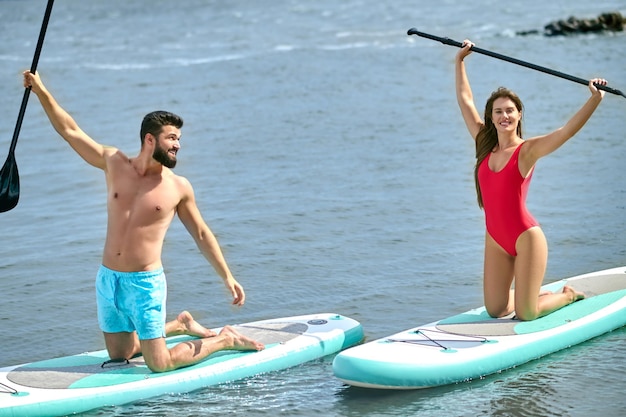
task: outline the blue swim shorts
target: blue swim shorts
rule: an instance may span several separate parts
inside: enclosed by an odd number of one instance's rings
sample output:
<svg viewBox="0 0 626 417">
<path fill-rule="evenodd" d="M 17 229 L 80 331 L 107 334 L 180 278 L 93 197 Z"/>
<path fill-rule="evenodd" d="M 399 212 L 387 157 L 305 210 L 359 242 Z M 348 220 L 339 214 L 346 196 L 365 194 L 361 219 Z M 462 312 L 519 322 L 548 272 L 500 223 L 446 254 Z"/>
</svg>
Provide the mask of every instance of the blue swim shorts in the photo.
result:
<svg viewBox="0 0 626 417">
<path fill-rule="evenodd" d="M 165 337 L 165 323 L 167 286 L 163 267 L 153 271 L 127 272 L 118 272 L 101 265 L 96 278 L 96 289 L 98 322 L 102 331 L 108 333 L 131 332 L 136 331 L 140 340 L 145 340 Z"/>
</svg>

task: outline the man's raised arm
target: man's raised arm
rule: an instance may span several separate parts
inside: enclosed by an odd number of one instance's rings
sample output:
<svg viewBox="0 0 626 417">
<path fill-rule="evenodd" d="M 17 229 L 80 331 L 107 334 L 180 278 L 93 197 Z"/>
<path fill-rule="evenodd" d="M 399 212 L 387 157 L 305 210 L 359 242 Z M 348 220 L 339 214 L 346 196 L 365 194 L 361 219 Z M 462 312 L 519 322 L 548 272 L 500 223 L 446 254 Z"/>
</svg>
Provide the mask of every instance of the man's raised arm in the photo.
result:
<svg viewBox="0 0 626 417">
<path fill-rule="evenodd" d="M 105 147 L 95 141 L 90 137 L 81 129 L 70 115 L 59 105 L 51 94 L 46 88 L 40 78 L 38 73 L 33 74 L 29 71 L 24 71 L 24 87 L 31 87 L 31 91 L 36 94 L 43 108 L 53 127 L 87 163 L 99 168 L 105 169 Z"/>
</svg>

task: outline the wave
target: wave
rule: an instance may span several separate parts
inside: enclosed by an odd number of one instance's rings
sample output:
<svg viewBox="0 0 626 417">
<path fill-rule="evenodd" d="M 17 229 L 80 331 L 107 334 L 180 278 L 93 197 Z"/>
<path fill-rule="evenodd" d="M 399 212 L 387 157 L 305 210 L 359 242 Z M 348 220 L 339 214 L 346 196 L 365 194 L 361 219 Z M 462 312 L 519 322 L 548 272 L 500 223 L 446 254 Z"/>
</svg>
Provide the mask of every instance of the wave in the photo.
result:
<svg viewBox="0 0 626 417">
<path fill-rule="evenodd" d="M 277 53 L 287 53 L 305 50 L 340 51 L 344 50 L 369 48 L 378 49 L 388 49 L 406 46 L 410 43 L 411 39 L 400 38 L 393 41 L 374 40 L 366 41 L 328 43 L 324 44 L 309 45 L 278 44 L 261 51 L 256 50 L 245 53 L 228 54 L 203 57 L 181 57 L 162 60 L 152 59 L 140 61 L 133 57 L 134 62 L 112 62 L 92 61 L 94 62 L 85 61 L 81 64 L 84 68 L 115 71 L 132 70 L 141 70 L 176 67 L 186 67 L 253 58 L 255 57 Z"/>
<path fill-rule="evenodd" d="M 182 67 L 207 64 L 211 63 L 229 61 L 247 58 L 249 56 L 238 54 L 232 54 L 230 55 L 225 55 L 200 58 L 179 58 L 160 61 L 158 63 L 146 62 L 109 63 L 94 62 L 92 63 L 83 63 L 84 67 L 92 69 L 111 70 L 115 71 L 128 70 L 141 70 L 174 67 Z"/>
<path fill-rule="evenodd" d="M 23 61 L 24 59 L 23 57 L 12 55 L 0 55 L 0 61 L 8 61 L 12 62 Z"/>
</svg>

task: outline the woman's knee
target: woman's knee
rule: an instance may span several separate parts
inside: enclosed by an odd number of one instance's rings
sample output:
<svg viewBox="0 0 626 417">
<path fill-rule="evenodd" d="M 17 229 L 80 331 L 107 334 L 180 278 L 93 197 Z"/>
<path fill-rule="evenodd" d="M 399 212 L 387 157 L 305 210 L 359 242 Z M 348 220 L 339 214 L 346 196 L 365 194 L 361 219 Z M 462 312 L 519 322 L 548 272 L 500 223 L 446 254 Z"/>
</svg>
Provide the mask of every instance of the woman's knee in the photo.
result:
<svg viewBox="0 0 626 417">
<path fill-rule="evenodd" d="M 500 318 L 510 314 L 511 310 L 508 303 L 504 303 L 500 302 L 501 303 L 486 303 L 485 308 L 490 317 L 495 318 Z"/>
<path fill-rule="evenodd" d="M 517 309 L 516 308 L 515 313 L 517 319 L 523 321 L 531 321 L 537 319 L 539 316 L 537 311 L 535 311 L 524 309 Z"/>
</svg>

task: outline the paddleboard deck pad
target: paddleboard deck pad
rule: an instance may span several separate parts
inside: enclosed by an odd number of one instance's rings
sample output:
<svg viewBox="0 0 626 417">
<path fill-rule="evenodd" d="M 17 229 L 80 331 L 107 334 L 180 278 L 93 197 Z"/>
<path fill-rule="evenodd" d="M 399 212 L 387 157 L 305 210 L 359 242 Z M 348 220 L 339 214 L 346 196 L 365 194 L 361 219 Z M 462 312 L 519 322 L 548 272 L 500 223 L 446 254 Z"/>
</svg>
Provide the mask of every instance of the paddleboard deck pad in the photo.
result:
<svg viewBox="0 0 626 417">
<path fill-rule="evenodd" d="M 479 308 L 435 322 L 401 332 L 348 349 L 338 354 L 333 361 L 333 371 L 336 377 L 350 385 L 369 388 L 388 389 L 419 389 L 468 381 L 511 368 L 590 339 L 626 325 L 626 267 L 619 267 L 560 280 L 543 286 L 544 291 L 560 292 L 565 284 L 585 293 L 586 298 L 533 321 L 521 321 L 511 317 L 497 319 L 489 317 L 484 307 Z"/>
<path fill-rule="evenodd" d="M 266 345 L 264 351 L 222 351 L 214 353 L 198 364 L 168 372 L 154 373 L 149 370 L 141 356 L 123 362 L 111 362 L 105 350 L 46 360 L 15 366 L 0 368 L 0 416 L 57 416 L 81 412 L 105 406 L 124 404 L 168 393 L 181 393 L 294 366 L 332 354 L 358 343 L 363 339 L 362 326 L 355 320 L 333 313 L 325 313 L 259 321 L 232 326 L 241 333 Z M 168 347 L 193 339 L 187 335 L 167 338 Z"/>
</svg>

